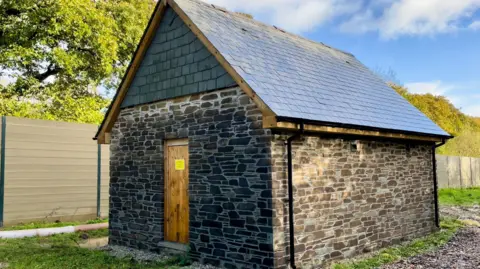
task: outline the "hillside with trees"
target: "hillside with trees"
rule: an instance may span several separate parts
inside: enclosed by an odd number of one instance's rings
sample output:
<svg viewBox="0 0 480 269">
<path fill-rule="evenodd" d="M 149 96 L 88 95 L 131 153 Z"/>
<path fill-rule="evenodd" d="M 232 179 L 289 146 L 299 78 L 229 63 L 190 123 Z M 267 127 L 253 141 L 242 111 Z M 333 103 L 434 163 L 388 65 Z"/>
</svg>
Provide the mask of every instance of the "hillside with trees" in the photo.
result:
<svg viewBox="0 0 480 269">
<path fill-rule="evenodd" d="M 425 114 L 443 129 L 456 137 L 448 141 L 445 146 L 438 148 L 437 153 L 441 154 L 461 156 L 480 157 L 480 118 L 471 117 L 463 113 L 457 108 L 444 96 L 435 96 L 431 94 L 417 94 L 409 93 L 407 89 L 399 85 L 391 84 L 390 86 L 394 89 L 407 100 Z"/>
</svg>

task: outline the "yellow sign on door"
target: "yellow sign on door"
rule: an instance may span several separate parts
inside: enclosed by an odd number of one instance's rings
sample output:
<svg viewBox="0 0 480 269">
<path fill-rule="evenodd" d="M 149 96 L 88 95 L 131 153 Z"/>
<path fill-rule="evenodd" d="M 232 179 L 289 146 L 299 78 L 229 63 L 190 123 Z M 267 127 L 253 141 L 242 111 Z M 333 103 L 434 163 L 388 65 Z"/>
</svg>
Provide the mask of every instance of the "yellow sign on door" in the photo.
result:
<svg viewBox="0 0 480 269">
<path fill-rule="evenodd" d="M 175 162 L 175 170 L 185 170 L 185 160 L 183 159 L 176 159 Z"/>
</svg>

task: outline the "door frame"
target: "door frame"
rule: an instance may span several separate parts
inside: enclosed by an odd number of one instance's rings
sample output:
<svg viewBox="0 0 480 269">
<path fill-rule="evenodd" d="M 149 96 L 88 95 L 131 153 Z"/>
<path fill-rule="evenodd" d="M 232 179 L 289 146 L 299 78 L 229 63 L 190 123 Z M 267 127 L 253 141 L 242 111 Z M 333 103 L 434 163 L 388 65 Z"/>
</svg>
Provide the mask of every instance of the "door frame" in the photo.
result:
<svg viewBox="0 0 480 269">
<path fill-rule="evenodd" d="M 169 156 L 168 155 L 168 147 L 179 146 L 187 146 L 188 150 L 189 142 L 188 138 L 181 139 L 172 139 L 164 140 L 164 146 L 163 150 L 164 158 L 163 164 L 164 168 L 164 219 L 163 223 L 164 241 L 166 241 L 166 230 L 167 208 L 168 204 L 167 200 L 168 184 L 168 175 L 169 171 L 168 160 Z M 188 210 L 190 209 L 189 200 L 190 200 L 189 193 L 188 184 L 187 186 Z M 183 244 L 179 242 L 171 242 L 173 243 Z M 189 161 L 189 152 L 187 152 L 188 156 Z M 190 211 L 189 213 L 188 217 L 190 217 Z M 188 224 L 188 231 L 190 227 Z M 188 176 L 189 172 L 188 170 Z M 189 182 L 189 176 L 188 177 Z"/>
</svg>

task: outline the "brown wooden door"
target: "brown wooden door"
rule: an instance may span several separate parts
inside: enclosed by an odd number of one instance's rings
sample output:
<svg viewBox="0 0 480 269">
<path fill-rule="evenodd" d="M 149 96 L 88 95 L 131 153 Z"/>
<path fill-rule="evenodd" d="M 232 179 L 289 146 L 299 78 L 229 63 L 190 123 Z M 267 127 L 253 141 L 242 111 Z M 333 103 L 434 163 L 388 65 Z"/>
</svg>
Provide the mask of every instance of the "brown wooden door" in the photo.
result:
<svg viewBox="0 0 480 269">
<path fill-rule="evenodd" d="M 167 142 L 165 146 L 166 153 L 165 164 L 166 169 L 165 182 L 165 221 L 164 225 L 165 239 L 166 241 L 182 243 L 188 243 L 189 239 L 189 199 L 188 192 L 189 178 L 188 165 L 189 161 L 188 148 L 188 141 L 184 140 L 173 140 Z"/>
</svg>

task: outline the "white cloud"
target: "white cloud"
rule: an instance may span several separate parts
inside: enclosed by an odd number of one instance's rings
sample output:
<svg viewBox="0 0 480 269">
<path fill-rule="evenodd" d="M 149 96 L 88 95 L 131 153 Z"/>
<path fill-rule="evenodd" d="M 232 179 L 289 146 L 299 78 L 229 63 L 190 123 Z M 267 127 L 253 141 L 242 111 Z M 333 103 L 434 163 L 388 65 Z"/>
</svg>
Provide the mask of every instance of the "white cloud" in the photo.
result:
<svg viewBox="0 0 480 269">
<path fill-rule="evenodd" d="M 440 95 L 445 96 L 455 107 L 459 108 L 462 112 L 472 116 L 480 116 L 480 95 L 476 90 L 479 84 L 475 83 L 466 83 L 448 84 L 441 81 L 433 81 L 429 82 L 420 82 L 406 83 L 404 87 L 408 88 L 409 92 L 419 94 L 424 94 L 429 93 L 437 96 Z"/>
<path fill-rule="evenodd" d="M 412 93 L 420 94 L 424 94 L 429 93 L 435 95 L 443 95 L 454 88 L 453 86 L 445 84 L 440 81 L 435 81 L 431 82 L 420 82 L 406 83 L 405 86 Z"/>
<path fill-rule="evenodd" d="M 462 110 L 465 112 L 465 113 L 471 116 L 480 117 L 480 105 L 471 105 L 473 106 L 469 106 Z"/>
<path fill-rule="evenodd" d="M 378 27 L 379 23 L 373 14 L 373 10 L 370 9 L 358 14 L 353 16 L 348 20 L 340 24 L 340 30 L 344 32 L 355 33 L 359 34 L 376 30 Z"/>
<path fill-rule="evenodd" d="M 480 21 L 471 21 L 476 10 L 480 9 L 480 0 L 242 0 L 203 0 L 210 3 L 225 7 L 230 10 L 247 12 L 269 23 L 294 32 L 304 32 L 312 30 L 327 23 L 332 23 L 339 26 L 342 31 L 354 33 L 378 32 L 381 37 L 387 39 L 395 38 L 404 35 L 434 35 L 440 33 L 454 32 L 460 29 L 480 30 Z"/>
<path fill-rule="evenodd" d="M 393 37 L 400 34 L 415 35 L 430 34 L 446 32 L 454 30 L 458 28 L 459 20 L 463 18 L 471 16 L 473 11 L 480 6 L 479 0 L 425 0 L 403 0 L 393 4 L 384 14 L 383 23 L 381 27 L 382 35 L 389 37 Z"/>
<path fill-rule="evenodd" d="M 256 18 L 260 16 L 268 23 L 275 25 L 289 31 L 296 32 L 304 32 L 309 31 L 330 21 L 339 16 L 356 12 L 361 8 L 361 0 L 270 0 L 246 0 L 242 1 L 234 0 L 203 0 L 209 3 L 221 6 L 234 11 L 241 11 L 253 14 Z"/>
<path fill-rule="evenodd" d="M 462 20 L 470 20 L 476 10 L 480 8 L 480 0 L 396 0 L 388 4 L 380 11 L 380 15 L 372 16 L 373 12 L 371 7 L 359 14 L 355 14 L 352 18 L 341 24 L 340 29 L 347 32 L 362 33 L 369 31 L 378 31 L 381 37 L 386 39 L 395 38 L 402 35 L 432 35 L 440 33 L 452 32 L 464 28 L 473 28 L 466 26 L 462 26 Z"/>
<path fill-rule="evenodd" d="M 476 30 L 480 30 L 480 20 L 478 20 L 473 22 L 467 27 L 470 29 L 475 31 Z"/>
</svg>

